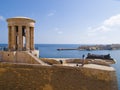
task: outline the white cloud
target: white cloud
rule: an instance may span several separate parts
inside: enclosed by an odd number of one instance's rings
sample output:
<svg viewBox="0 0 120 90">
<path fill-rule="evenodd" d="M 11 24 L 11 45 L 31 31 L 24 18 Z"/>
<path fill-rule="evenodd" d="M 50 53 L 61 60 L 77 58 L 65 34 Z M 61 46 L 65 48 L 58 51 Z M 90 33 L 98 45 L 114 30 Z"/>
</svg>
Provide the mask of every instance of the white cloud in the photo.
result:
<svg viewBox="0 0 120 90">
<path fill-rule="evenodd" d="M 100 25 L 96 25 L 95 27 L 88 27 L 88 29 L 86 33 L 86 37 L 87 35 L 86 39 L 88 42 L 97 43 L 114 43 L 115 42 L 120 43 L 120 40 L 118 39 L 120 31 L 120 14 L 114 16 L 112 16 L 109 18 L 103 21 Z"/>
<path fill-rule="evenodd" d="M 62 34 L 63 32 L 62 31 L 58 31 L 58 34 Z"/>
<path fill-rule="evenodd" d="M 57 27 L 53 30 L 58 31 L 60 29 Z"/>
<path fill-rule="evenodd" d="M 54 27 L 54 31 L 58 34 L 62 34 L 63 32 L 59 29 L 61 28 L 56 27 L 55 29 Z"/>
<path fill-rule="evenodd" d="M 106 26 L 112 27 L 117 26 L 119 26 L 120 24 L 120 14 L 118 14 L 118 15 L 110 17 L 109 19 L 105 20 L 103 24 Z"/>
<path fill-rule="evenodd" d="M 48 16 L 53 16 L 55 14 L 51 12 L 51 13 L 48 14 Z"/>
<path fill-rule="evenodd" d="M 0 16 L 0 21 L 4 21 L 4 17 L 2 16 Z"/>
<path fill-rule="evenodd" d="M 102 24 L 96 27 L 90 27 L 88 28 L 88 32 L 93 34 L 94 32 L 94 34 L 97 33 L 103 33 L 107 32 L 120 30 L 120 14 L 113 16 L 108 19 L 104 20 Z"/>
<path fill-rule="evenodd" d="M 51 10 L 48 14 L 47 16 L 51 16 L 55 15 L 56 11 L 57 10 Z"/>
</svg>

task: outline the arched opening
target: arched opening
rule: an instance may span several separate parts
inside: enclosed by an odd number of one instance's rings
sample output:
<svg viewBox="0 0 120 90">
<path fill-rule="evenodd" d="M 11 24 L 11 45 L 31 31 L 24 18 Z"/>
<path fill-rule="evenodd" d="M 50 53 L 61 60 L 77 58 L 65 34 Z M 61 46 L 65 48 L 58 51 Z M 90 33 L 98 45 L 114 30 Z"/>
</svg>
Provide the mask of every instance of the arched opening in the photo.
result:
<svg viewBox="0 0 120 90">
<path fill-rule="evenodd" d="M 23 43 L 23 50 L 26 50 L 26 27 L 24 26 L 22 26 L 22 31 Z"/>
<path fill-rule="evenodd" d="M 15 49 L 18 50 L 18 46 L 19 42 L 17 41 L 19 41 L 18 32 L 18 26 L 15 26 L 15 47 L 16 45 Z"/>
</svg>

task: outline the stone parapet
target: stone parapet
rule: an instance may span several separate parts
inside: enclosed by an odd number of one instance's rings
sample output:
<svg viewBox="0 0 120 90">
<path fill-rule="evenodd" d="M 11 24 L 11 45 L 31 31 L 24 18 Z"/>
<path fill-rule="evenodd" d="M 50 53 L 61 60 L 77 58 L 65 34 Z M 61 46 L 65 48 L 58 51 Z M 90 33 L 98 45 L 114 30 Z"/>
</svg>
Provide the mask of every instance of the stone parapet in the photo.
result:
<svg viewBox="0 0 120 90">
<path fill-rule="evenodd" d="M 24 64 L 20 64 L 4 63 L 0 63 L 0 89 L 3 90 L 118 90 L 116 78 L 116 74 L 114 69 L 106 70 L 99 69 L 87 67 L 77 67 L 59 66 L 43 66 L 36 64 L 32 65 Z"/>
</svg>

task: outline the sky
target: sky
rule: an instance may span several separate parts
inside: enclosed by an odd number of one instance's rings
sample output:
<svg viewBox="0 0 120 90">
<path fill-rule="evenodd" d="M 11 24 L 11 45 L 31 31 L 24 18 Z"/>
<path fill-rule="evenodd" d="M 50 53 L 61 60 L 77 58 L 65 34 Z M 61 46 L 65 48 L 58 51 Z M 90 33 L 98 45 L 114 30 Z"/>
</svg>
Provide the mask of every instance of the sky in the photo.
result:
<svg viewBox="0 0 120 90">
<path fill-rule="evenodd" d="M 35 26 L 35 37 L 34 39 L 36 44 L 120 44 L 120 0 L 0 0 L 0 43 L 8 43 L 8 31 L 6 19 L 9 18 L 18 16 L 22 16 L 31 18 L 35 20 L 36 21 Z"/>
</svg>

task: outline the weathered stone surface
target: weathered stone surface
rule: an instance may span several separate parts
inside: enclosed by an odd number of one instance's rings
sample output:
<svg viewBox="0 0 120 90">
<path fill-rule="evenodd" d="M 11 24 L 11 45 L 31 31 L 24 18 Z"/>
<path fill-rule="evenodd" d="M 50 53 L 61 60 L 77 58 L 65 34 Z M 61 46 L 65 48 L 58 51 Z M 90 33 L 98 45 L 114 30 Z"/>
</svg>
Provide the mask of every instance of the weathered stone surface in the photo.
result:
<svg viewBox="0 0 120 90">
<path fill-rule="evenodd" d="M 35 50 L 30 52 L 28 51 L 0 51 L 0 56 L 1 54 L 0 59 L 0 61 L 5 62 L 17 63 L 21 63 L 34 64 L 42 64 L 43 62 L 36 56 L 39 55 L 39 51 Z"/>
<path fill-rule="evenodd" d="M 115 70 L 104 70 L 92 68 L 86 67 L 75 67 L 57 66 L 48 66 L 34 65 L 16 64 L 4 63 L 0 63 L 0 90 L 118 90 L 117 87 L 116 77 Z"/>
</svg>

